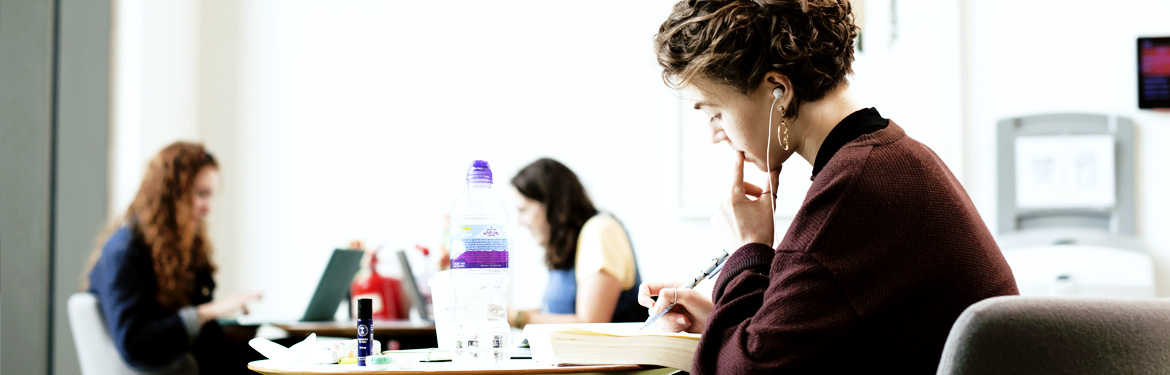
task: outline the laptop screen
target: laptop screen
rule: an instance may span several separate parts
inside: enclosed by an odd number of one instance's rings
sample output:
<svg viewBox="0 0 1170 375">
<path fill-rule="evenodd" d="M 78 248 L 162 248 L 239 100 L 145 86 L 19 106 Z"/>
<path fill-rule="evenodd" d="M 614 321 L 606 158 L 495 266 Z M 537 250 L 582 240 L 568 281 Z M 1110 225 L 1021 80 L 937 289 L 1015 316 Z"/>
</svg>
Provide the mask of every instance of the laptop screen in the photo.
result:
<svg viewBox="0 0 1170 375">
<path fill-rule="evenodd" d="M 420 317 L 424 320 L 430 321 L 431 319 L 427 311 L 426 306 L 427 302 L 423 296 L 419 288 L 413 275 L 412 269 L 404 250 L 397 250 L 397 256 L 402 269 L 403 286 L 405 294 L 407 293 L 413 307 Z"/>
<path fill-rule="evenodd" d="M 350 286 L 361 265 L 361 261 L 365 253 L 360 250 L 335 249 L 323 273 L 316 289 L 301 320 L 310 322 L 317 321 L 332 321 L 341 302 L 346 296 Z"/>
</svg>

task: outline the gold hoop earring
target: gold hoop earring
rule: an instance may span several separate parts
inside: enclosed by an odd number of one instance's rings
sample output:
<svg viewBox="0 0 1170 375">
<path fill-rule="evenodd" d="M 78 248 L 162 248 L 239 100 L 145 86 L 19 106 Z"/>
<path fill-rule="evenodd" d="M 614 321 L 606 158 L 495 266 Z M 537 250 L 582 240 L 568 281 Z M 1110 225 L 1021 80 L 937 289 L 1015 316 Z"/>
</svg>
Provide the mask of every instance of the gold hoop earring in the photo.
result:
<svg viewBox="0 0 1170 375">
<path fill-rule="evenodd" d="M 782 145 L 785 151 L 789 150 L 788 133 L 787 125 L 784 117 L 785 109 L 782 105 L 779 109 L 781 113 L 781 125 L 778 131 L 778 136 L 782 141 Z M 781 135 L 781 130 L 783 131 Z"/>
</svg>

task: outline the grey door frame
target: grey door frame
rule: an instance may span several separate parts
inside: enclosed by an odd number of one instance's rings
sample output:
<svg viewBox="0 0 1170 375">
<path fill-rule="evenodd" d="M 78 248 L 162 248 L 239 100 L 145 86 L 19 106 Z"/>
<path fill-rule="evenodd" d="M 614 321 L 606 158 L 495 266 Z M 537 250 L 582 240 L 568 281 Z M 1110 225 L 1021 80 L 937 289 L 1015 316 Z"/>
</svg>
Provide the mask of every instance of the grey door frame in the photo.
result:
<svg viewBox="0 0 1170 375">
<path fill-rule="evenodd" d="M 111 1 L 63 0 L 0 0 L 0 290 L 0 374 L 75 374 L 80 372 L 65 310 L 67 297 L 78 289 L 82 269 L 107 216 L 110 78 Z"/>
</svg>

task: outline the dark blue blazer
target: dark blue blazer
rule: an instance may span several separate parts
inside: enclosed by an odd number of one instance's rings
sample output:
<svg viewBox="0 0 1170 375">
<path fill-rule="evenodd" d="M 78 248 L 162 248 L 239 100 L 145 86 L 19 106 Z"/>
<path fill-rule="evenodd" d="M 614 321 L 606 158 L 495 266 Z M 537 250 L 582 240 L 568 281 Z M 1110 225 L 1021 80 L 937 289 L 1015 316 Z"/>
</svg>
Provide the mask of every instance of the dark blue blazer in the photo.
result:
<svg viewBox="0 0 1170 375">
<path fill-rule="evenodd" d="M 89 275 L 90 284 L 89 291 L 97 296 L 105 323 L 118 352 L 129 366 L 141 369 L 167 367 L 186 357 L 196 343 L 189 335 L 183 321 L 176 310 L 163 308 L 156 299 L 157 284 L 149 246 L 128 225 L 117 230 L 105 243 L 100 256 Z M 210 301 L 216 286 L 209 271 L 197 272 L 196 288 L 188 295 L 193 306 Z M 213 321 L 203 326 L 199 336 L 211 330 L 218 330 L 221 334 L 223 329 Z"/>
</svg>

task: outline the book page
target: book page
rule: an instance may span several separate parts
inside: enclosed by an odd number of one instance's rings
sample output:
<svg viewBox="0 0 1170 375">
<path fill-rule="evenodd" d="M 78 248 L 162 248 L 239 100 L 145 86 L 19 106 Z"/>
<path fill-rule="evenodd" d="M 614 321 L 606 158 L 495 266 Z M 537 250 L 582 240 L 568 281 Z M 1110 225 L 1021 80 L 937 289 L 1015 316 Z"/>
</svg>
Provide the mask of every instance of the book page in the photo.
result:
<svg viewBox="0 0 1170 375">
<path fill-rule="evenodd" d="M 638 331 L 644 323 L 599 323 L 597 324 L 529 324 L 525 329 L 531 348 L 533 359 L 538 362 L 560 365 L 603 364 L 626 364 L 653 365 L 685 370 L 690 369 L 700 338 L 700 334 L 653 331 Z"/>
<path fill-rule="evenodd" d="M 636 322 L 638 323 L 592 323 L 551 325 L 546 332 L 559 331 L 588 335 L 605 336 L 665 336 L 687 338 L 698 340 L 701 336 L 700 334 L 683 332 L 676 333 L 660 331 L 653 327 L 640 331 L 639 330 L 644 323 Z"/>
</svg>

